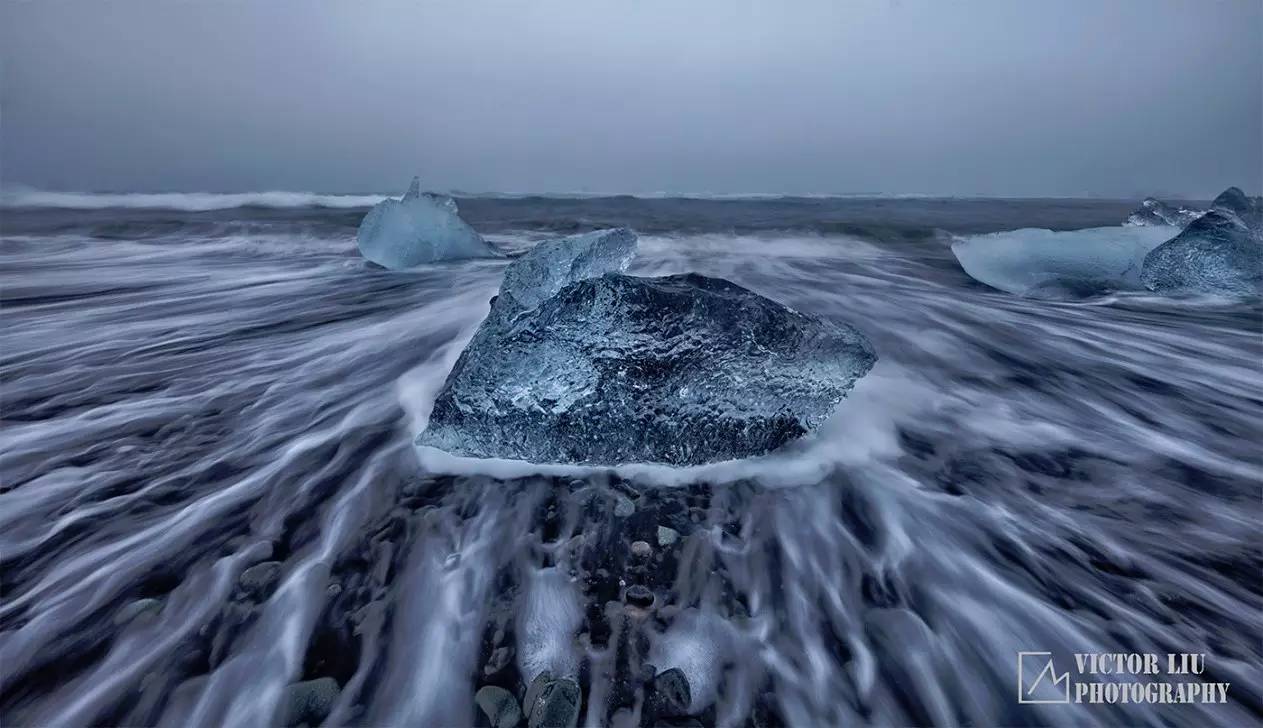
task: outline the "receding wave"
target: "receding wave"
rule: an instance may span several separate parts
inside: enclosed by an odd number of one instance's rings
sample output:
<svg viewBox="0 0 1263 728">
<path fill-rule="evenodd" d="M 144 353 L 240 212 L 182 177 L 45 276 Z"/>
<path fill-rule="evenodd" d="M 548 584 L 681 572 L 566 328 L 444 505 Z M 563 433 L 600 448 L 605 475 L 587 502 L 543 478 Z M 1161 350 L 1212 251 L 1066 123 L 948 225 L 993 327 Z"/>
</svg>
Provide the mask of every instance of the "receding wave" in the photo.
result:
<svg viewBox="0 0 1263 728">
<path fill-rule="evenodd" d="M 1176 708 L 1183 724 L 1254 725 L 1263 713 L 1263 644 L 1263 598 L 1257 523 L 1263 521 L 1260 381 L 1262 301 L 1199 303 L 1129 294 L 1075 304 L 999 294 L 971 281 L 946 246 L 931 238 L 732 232 L 760 226 L 801 229 L 839 223 L 969 232 L 1038 227 L 1100 227 L 1127 215 L 1112 203 L 749 203 L 476 201 L 468 204 L 480 231 L 531 230 L 496 236 L 508 251 L 527 249 L 548 217 L 632 223 L 643 234 L 635 275 L 693 272 L 726 278 L 809 314 L 853 323 L 869 337 L 882 358 L 813 437 L 764 458 L 689 468 L 552 466 L 456 458 L 412 447 L 439 388 L 497 292 L 505 260 L 478 260 L 386 272 L 355 256 L 355 211 L 233 211 L 200 215 L 146 211 L 9 213 L 0 247 L 0 394 L 4 399 L 0 456 L 0 713 L 7 725 L 475 725 L 477 690 L 498 686 L 518 702 L 544 670 L 581 690 L 579 725 L 690 725 L 793 725 L 1162 725 Z M 1206 673 L 1190 680 L 1231 684 L 1228 704 L 1018 704 L 1015 657 L 1047 650 L 1060 667 L 1081 652 L 1203 653 Z M 1005 239 L 1063 241 L 1076 236 L 1024 232 Z"/>
</svg>

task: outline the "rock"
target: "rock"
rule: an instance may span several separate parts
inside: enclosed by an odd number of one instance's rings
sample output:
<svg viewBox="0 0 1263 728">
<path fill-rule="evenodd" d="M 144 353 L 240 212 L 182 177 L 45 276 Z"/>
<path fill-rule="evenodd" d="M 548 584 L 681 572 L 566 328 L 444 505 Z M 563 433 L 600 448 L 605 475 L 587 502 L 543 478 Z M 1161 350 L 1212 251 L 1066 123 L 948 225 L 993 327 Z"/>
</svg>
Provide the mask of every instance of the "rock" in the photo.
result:
<svg viewBox="0 0 1263 728">
<path fill-rule="evenodd" d="M 653 592 L 643 585 L 633 585 L 628 587 L 625 593 L 625 602 L 630 605 L 644 609 L 648 609 L 653 606 L 655 599 Z"/>
<path fill-rule="evenodd" d="M 1141 278 L 1147 289 L 1160 292 L 1186 291 L 1230 295 L 1258 295 L 1263 289 L 1263 224 L 1256 230 L 1249 229 L 1241 217 L 1223 208 L 1217 208 L 1191 223 L 1178 235 L 1151 251 L 1144 259 Z"/>
<path fill-rule="evenodd" d="M 693 274 L 654 278 L 610 274 L 570 284 L 528 312 L 497 301 L 450 374 L 435 403 L 427 428 L 416 442 L 461 456 L 507 458 L 536 462 L 611 464 L 650 462 L 689 465 L 761 455 L 800 437 L 822 423 L 877 359 L 870 342 L 855 328 L 806 316 L 730 282 Z"/>
<path fill-rule="evenodd" d="M 357 232 L 357 242 L 360 252 L 367 259 L 389 269 L 401 269 L 432 262 L 470 258 L 501 257 L 499 253 L 458 216 L 456 202 L 449 197 L 420 192 L 418 179 L 414 178 L 408 191 L 400 200 L 387 199 L 372 208 L 362 220 Z"/>
<path fill-rule="evenodd" d="M 635 504 L 629 497 L 619 494 L 616 495 L 614 512 L 617 517 L 624 518 L 629 517 L 635 513 Z"/>
<path fill-rule="evenodd" d="M 631 553 L 638 558 L 648 558 L 652 553 L 652 547 L 646 541 L 633 541 L 630 546 Z"/>
<path fill-rule="evenodd" d="M 288 685 L 281 702 L 283 714 L 281 725 L 292 726 L 303 724 L 311 726 L 320 725 L 327 717 L 340 693 L 338 683 L 330 676 Z"/>
<path fill-rule="evenodd" d="M 547 681 L 539 690 L 531 706 L 528 722 L 529 728 L 574 728 L 578 721 L 581 698 L 579 686 L 574 680 L 563 678 Z"/>
<path fill-rule="evenodd" d="M 494 675 L 502 671 L 508 666 L 512 659 L 513 655 L 513 648 L 509 646 L 503 646 L 493 650 L 483 670 L 485 676 L 489 676 Z"/>
<path fill-rule="evenodd" d="M 130 603 L 121 608 L 114 617 L 113 622 L 117 627 L 141 618 L 150 618 L 158 614 L 162 608 L 162 603 L 159 599 L 145 598 Z"/>
<path fill-rule="evenodd" d="M 279 577 L 281 568 L 280 562 L 274 561 L 266 561 L 247 568 L 241 574 L 239 578 L 239 585 L 245 593 L 255 596 L 262 594 L 272 587 Z"/>
<path fill-rule="evenodd" d="M 475 702 L 487 718 L 492 728 L 511 728 L 519 723 L 522 717 L 520 709 L 516 700 L 512 694 L 500 687 L 488 685 L 479 689 L 475 696 Z"/>
<path fill-rule="evenodd" d="M 548 670 L 542 670 L 531 682 L 528 686 L 522 701 L 523 708 L 528 717 L 533 710 L 545 686 L 553 682 L 552 672 Z"/>
<path fill-rule="evenodd" d="M 659 526 L 657 530 L 657 541 L 660 547 L 667 547 L 677 542 L 679 536 L 678 532 L 666 526 Z"/>
<path fill-rule="evenodd" d="M 687 678 L 682 670 L 678 668 L 671 668 L 655 676 L 652 682 L 651 703 L 655 716 L 669 717 L 687 715 L 691 702 L 691 691 Z"/>
</svg>

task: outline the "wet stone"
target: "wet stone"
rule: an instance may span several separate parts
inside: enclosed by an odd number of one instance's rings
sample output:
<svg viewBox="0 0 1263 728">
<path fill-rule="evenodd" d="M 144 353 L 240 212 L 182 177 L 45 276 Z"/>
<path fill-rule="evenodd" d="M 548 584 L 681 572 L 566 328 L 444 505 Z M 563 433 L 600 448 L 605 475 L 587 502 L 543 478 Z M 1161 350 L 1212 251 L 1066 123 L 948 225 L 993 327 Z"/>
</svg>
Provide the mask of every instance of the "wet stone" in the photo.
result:
<svg viewBox="0 0 1263 728">
<path fill-rule="evenodd" d="M 614 512 L 617 517 L 624 518 L 632 516 L 636 510 L 634 502 L 629 498 L 621 494 L 616 496 Z"/>
<path fill-rule="evenodd" d="M 239 584 L 243 591 L 252 595 L 257 595 L 267 591 L 276 581 L 280 576 L 281 563 L 274 561 L 267 561 L 250 567 L 242 572 L 239 579 Z"/>
<path fill-rule="evenodd" d="M 648 558 L 652 553 L 652 548 L 646 541 L 634 541 L 630 547 L 631 553 L 638 558 Z"/>
<path fill-rule="evenodd" d="M 581 698 L 579 686 L 574 680 L 563 678 L 545 683 L 539 690 L 532 705 L 528 721 L 529 728 L 574 728 L 578 721 Z"/>
<path fill-rule="evenodd" d="M 331 676 L 292 684 L 287 687 L 282 701 L 283 713 L 281 724 L 287 726 L 307 725 L 312 726 L 318 725 L 326 719 L 340 693 L 340 689 L 336 681 Z"/>
<path fill-rule="evenodd" d="M 494 675 L 504 670 L 510 664 L 513 654 L 513 647 L 499 647 L 493 650 L 485 666 L 483 671 L 486 676 Z"/>
<path fill-rule="evenodd" d="M 655 597 L 652 591 L 648 588 L 642 585 L 633 585 L 627 589 L 625 596 L 626 603 L 630 605 L 642 608 L 647 609 L 653 606 Z"/>
<path fill-rule="evenodd" d="M 655 716 L 670 717 L 687 715 L 691 701 L 691 692 L 687 678 L 679 668 L 672 668 L 655 676 L 652 682 L 652 694 L 651 705 Z"/>
<path fill-rule="evenodd" d="M 514 696 L 505 689 L 495 686 L 485 686 L 478 690 L 475 696 L 475 702 L 487 718 L 492 728 L 510 728 L 517 725 L 521 719 L 521 711 Z"/>
<path fill-rule="evenodd" d="M 657 540 L 659 545 L 665 547 L 674 544 L 678 539 L 679 533 L 673 529 L 665 526 L 659 526 L 657 530 Z"/>
<path fill-rule="evenodd" d="M 140 618 L 148 618 L 156 615 L 161 611 L 162 603 L 159 599 L 145 598 L 130 603 L 118 611 L 113 620 L 114 624 L 120 626 Z"/>
</svg>

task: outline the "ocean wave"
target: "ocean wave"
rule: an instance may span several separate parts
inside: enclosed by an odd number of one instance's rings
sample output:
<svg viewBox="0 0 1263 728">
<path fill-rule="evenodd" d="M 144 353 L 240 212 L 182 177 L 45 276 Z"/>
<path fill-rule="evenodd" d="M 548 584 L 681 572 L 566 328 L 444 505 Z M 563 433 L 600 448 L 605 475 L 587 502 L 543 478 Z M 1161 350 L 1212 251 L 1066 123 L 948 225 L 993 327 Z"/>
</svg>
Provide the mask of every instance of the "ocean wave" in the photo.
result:
<svg viewBox="0 0 1263 728">
<path fill-rule="evenodd" d="M 45 208 L 95 210 L 118 208 L 137 209 L 164 209 L 197 212 L 248 207 L 274 208 L 278 209 L 312 207 L 335 208 L 351 208 L 370 207 L 385 199 L 386 195 L 334 195 L 288 191 L 273 191 L 230 193 L 197 192 L 129 193 L 57 192 L 24 189 L 0 192 L 0 208 Z"/>
<path fill-rule="evenodd" d="M 119 193 L 59 191 L 18 188 L 0 192 L 0 208 L 40 208 L 94 210 L 115 208 L 132 209 L 164 209 L 196 212 L 251 207 L 282 209 L 314 207 L 339 209 L 369 207 L 389 197 L 383 194 L 322 194 L 311 192 L 278 190 L 234 193 L 199 192 Z M 959 199 L 940 195 L 921 194 L 835 193 L 806 193 L 789 195 L 778 193 L 645 192 L 641 193 L 594 192 L 552 192 L 548 193 L 500 192 L 475 192 L 448 189 L 445 194 L 468 199 L 513 200 L 549 199 L 582 200 L 618 199 L 655 200 L 739 201 L 896 199 L 903 200 Z"/>
</svg>

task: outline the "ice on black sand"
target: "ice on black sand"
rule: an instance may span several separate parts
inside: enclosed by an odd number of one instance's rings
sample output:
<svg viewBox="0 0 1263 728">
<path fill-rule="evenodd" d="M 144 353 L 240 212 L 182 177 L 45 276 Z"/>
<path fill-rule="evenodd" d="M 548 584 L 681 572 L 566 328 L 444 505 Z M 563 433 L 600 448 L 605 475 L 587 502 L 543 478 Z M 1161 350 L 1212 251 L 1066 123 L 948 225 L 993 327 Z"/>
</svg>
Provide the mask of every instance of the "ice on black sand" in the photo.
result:
<svg viewBox="0 0 1263 728">
<path fill-rule="evenodd" d="M 626 229 L 614 229 L 542 243 L 511 264 L 489 314 L 460 357 L 436 399 L 427 428 L 416 442 L 461 456 L 507 458 L 534 462 L 610 464 L 648 462 L 691 465 L 765 454 L 821 424 L 877 359 L 870 342 L 855 328 L 805 315 L 728 281 L 691 274 L 652 278 L 623 275 L 635 252 L 635 235 Z"/>
</svg>

